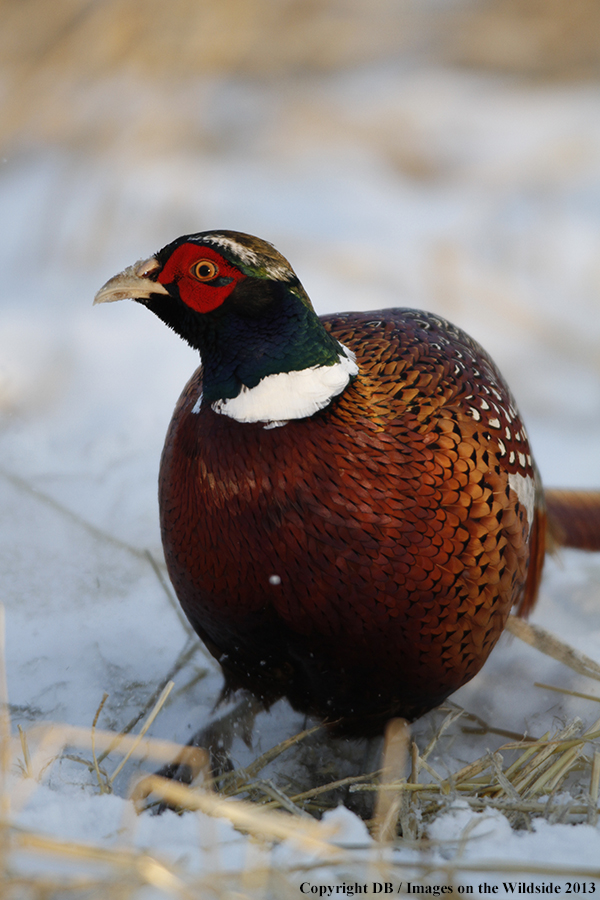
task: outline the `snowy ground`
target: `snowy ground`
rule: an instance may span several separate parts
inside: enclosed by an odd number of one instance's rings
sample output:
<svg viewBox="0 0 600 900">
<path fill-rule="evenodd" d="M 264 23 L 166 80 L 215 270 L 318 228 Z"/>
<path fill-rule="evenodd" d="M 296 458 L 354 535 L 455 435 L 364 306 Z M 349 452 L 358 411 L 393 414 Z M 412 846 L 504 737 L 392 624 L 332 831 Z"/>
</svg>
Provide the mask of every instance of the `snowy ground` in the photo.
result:
<svg viewBox="0 0 600 900">
<path fill-rule="evenodd" d="M 146 556 L 161 560 L 155 481 L 162 441 L 176 398 L 197 360 L 157 319 L 132 303 L 91 309 L 93 294 L 108 277 L 183 233 L 224 226 L 270 239 L 290 259 L 320 312 L 401 305 L 424 307 L 447 316 L 479 339 L 496 359 L 520 402 L 544 480 L 550 486 L 600 486 L 600 91 L 594 86 L 527 86 L 453 71 L 389 66 L 270 85 L 215 80 L 190 100 L 213 139 L 204 149 L 140 154 L 127 145 L 96 156 L 37 145 L 2 161 L 0 171 L 2 297 L 0 311 L 0 568 L 6 617 L 6 664 L 13 728 L 51 721 L 90 727 L 104 691 L 110 695 L 97 724 L 118 731 L 141 709 L 172 668 L 189 638 Z M 84 838 L 112 848 L 127 839 L 179 862 L 182 875 L 237 867 L 260 851 L 220 819 L 215 825 L 203 815 L 141 817 L 134 839 L 128 803 L 118 796 L 96 796 L 95 779 L 80 763 L 57 763 L 18 817 L 21 824 L 56 836 Z M 592 869 L 600 880 L 600 831 L 591 825 L 535 824 L 532 832 L 513 832 L 501 812 L 474 814 L 459 805 L 436 819 L 428 834 L 436 843 L 426 852 L 403 847 L 395 863 L 428 862 L 441 867 L 457 856 L 476 869 L 482 860 Z M 534 687 L 536 680 L 593 694 L 594 685 L 517 641 L 503 638 L 482 672 L 453 699 L 501 729 L 538 735 L 577 714 L 589 724 L 599 717 L 595 704 Z M 593 658 L 600 661 L 600 556 L 570 551 L 550 561 L 534 620 Z M 183 742 L 206 719 L 220 690 L 220 674 L 200 647 L 176 677 L 176 691 L 150 731 L 154 736 Z M 449 771 L 503 742 L 495 736 L 469 737 L 456 730 L 437 766 Z M 255 754 L 305 725 L 281 703 L 257 722 Z M 285 844 L 275 851 L 277 865 L 309 866 L 295 881 L 336 885 L 340 870 L 312 868 L 303 852 Z M 345 881 L 403 883 L 418 876 L 398 867 L 377 878 L 359 851 L 348 854 Z M 368 840 L 361 821 L 340 810 L 321 825 L 339 824 L 338 840 L 354 845 Z M 461 873 L 459 885 L 502 884 L 507 875 Z M 512 874 L 511 880 L 543 881 L 546 875 Z M 428 740 L 426 721 L 416 728 L 417 740 Z M 116 785 L 125 792 L 132 769 Z M 560 872 L 550 879 L 567 890 Z M 240 742 L 239 761 L 251 758 Z"/>
</svg>

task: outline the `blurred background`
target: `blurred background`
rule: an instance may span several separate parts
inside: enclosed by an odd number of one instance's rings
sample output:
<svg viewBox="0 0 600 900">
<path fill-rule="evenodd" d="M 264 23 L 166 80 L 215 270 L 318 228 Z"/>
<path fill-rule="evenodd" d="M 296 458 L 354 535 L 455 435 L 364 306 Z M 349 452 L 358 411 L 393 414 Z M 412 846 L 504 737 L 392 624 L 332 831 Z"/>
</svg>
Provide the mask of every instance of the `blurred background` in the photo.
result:
<svg viewBox="0 0 600 900">
<path fill-rule="evenodd" d="M 104 690 L 111 693 L 100 724 L 121 727 L 163 679 L 188 639 L 145 554 L 161 562 L 155 485 L 163 437 L 178 394 L 197 363 L 193 353 L 140 307 L 127 303 L 92 309 L 93 294 L 111 275 L 183 234 L 217 227 L 251 232 L 273 242 L 293 264 L 319 312 L 412 305 L 438 312 L 472 333 L 498 361 L 522 409 L 545 482 L 600 487 L 600 4 L 594 0 L 161 0 L 2 0 L 0 6 L 0 570 L 7 615 L 7 660 L 13 716 L 24 723 L 45 717 L 89 724 Z M 594 557 L 568 553 L 549 567 L 538 617 L 590 655 L 600 655 L 600 567 Z M 467 695 L 475 706 L 496 703 L 505 727 L 518 730 L 540 700 L 536 694 L 517 723 L 490 687 L 501 669 L 520 691 L 538 675 L 536 664 L 506 648 Z M 185 739 L 193 705 L 208 711 L 219 690 L 220 675 L 198 654 L 187 667 L 188 694 L 163 712 L 163 734 Z"/>
</svg>

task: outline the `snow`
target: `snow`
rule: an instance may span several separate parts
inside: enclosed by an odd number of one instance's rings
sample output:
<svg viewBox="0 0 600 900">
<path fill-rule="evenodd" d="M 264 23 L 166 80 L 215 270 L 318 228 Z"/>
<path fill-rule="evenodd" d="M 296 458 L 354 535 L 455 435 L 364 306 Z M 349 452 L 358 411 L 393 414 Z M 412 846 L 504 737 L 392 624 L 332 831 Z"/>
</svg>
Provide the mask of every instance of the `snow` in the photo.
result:
<svg viewBox="0 0 600 900">
<path fill-rule="evenodd" d="M 226 149 L 186 148 L 135 153 L 129 144 L 98 155 L 36 144 L 7 157 L 0 166 L 2 299 L 0 310 L 0 566 L 6 621 L 5 660 L 13 730 L 51 721 L 90 728 L 104 692 L 109 694 L 97 727 L 118 731 L 138 713 L 186 649 L 190 638 L 148 559 L 161 560 L 156 495 L 157 465 L 171 410 L 197 359 L 159 321 L 131 302 L 92 309 L 92 297 L 107 278 L 183 233 L 221 227 L 254 233 L 273 242 L 292 263 L 320 312 L 404 305 L 427 308 L 454 321 L 482 342 L 499 364 L 520 404 L 546 484 L 597 487 L 600 437 L 600 92 L 590 85 L 532 86 L 447 69 L 389 64 L 269 85 L 222 79 L 203 115 Z M 425 865 L 434 884 L 445 883 L 444 865 L 459 866 L 453 884 L 502 886 L 505 880 L 566 885 L 560 866 L 581 870 L 580 881 L 600 883 L 600 832 L 597 826 L 533 820 L 530 830 L 514 830 L 500 811 L 473 812 L 456 799 L 428 828 L 429 846 L 377 851 L 360 818 L 344 807 L 328 812 L 317 827 L 341 850 L 342 868 L 317 859 L 288 840 L 271 850 L 257 845 L 226 821 L 199 814 L 136 817 L 125 794 L 138 764 L 130 763 L 111 795 L 100 794 L 95 775 L 79 762 L 55 761 L 14 817 L 21 828 L 110 848 L 131 845 L 176 865 L 182 879 L 264 863 L 289 871 L 298 897 L 301 885 L 416 881 Z M 453 699 L 501 729 L 539 735 L 578 714 L 590 724 L 598 715 L 593 702 L 533 687 L 538 681 L 598 695 L 593 684 L 522 643 L 504 635 L 484 670 Z M 600 557 L 567 550 L 549 564 L 534 620 L 594 659 L 600 659 Z M 176 688 L 149 733 L 183 743 L 210 715 L 222 683 L 216 666 L 200 646 L 175 676 Z M 306 724 L 281 702 L 258 718 L 252 753 L 238 740 L 233 757 L 242 764 Z M 444 774 L 503 741 L 493 736 L 468 736 L 455 729 L 431 763 Z M 218 98 L 255 109 L 255 118 L 236 126 L 220 119 Z M 314 768 L 297 754 L 294 777 L 309 779 Z M 414 727 L 421 747 L 432 726 L 427 719 Z M 19 858 L 19 866 L 52 868 L 45 859 Z M 160 896 L 176 890 L 153 883 Z"/>
</svg>

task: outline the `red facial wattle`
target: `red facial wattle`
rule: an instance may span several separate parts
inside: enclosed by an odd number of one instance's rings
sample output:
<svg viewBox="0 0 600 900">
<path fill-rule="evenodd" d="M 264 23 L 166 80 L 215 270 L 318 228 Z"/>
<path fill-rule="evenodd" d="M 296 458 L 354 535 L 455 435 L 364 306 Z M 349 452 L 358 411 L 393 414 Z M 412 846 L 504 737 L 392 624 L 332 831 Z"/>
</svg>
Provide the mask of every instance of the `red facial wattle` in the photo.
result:
<svg viewBox="0 0 600 900">
<path fill-rule="evenodd" d="M 176 284 L 182 301 L 189 307 L 200 313 L 208 313 L 221 305 L 235 288 L 237 283 L 247 277 L 213 248 L 186 242 L 176 249 L 166 262 L 157 279 L 162 285 Z"/>
</svg>

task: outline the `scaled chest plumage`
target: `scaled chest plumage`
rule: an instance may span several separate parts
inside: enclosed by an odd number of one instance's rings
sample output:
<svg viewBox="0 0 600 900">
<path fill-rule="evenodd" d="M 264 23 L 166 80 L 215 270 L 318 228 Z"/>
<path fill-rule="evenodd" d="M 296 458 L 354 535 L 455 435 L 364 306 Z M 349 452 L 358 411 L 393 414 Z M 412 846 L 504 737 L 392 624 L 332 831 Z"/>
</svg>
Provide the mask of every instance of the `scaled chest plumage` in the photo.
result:
<svg viewBox="0 0 600 900">
<path fill-rule="evenodd" d="M 478 671 L 501 633 L 512 605 L 533 603 L 541 570 L 541 513 L 536 510 L 536 478 L 525 433 L 507 387 L 486 354 L 466 335 L 437 317 L 407 309 L 326 317 L 325 328 L 356 355 L 360 375 L 319 413 L 270 428 L 261 422 L 240 422 L 216 412 L 202 396 L 202 370 L 190 380 L 174 413 L 164 449 L 160 479 L 161 528 L 169 573 L 187 616 L 221 664 L 231 685 L 247 686 L 268 701 L 285 694 L 298 709 L 342 721 L 345 731 L 378 732 L 392 714 L 414 718 L 440 702 Z"/>
</svg>

